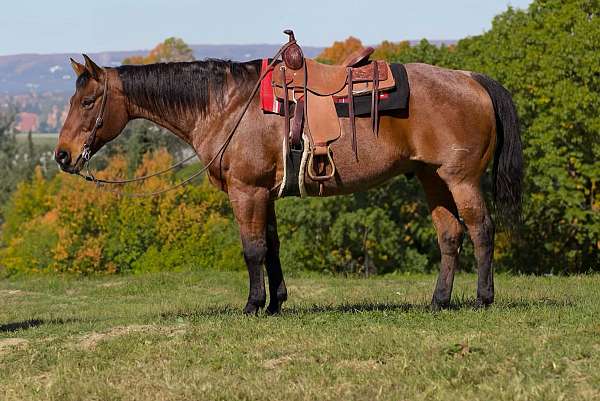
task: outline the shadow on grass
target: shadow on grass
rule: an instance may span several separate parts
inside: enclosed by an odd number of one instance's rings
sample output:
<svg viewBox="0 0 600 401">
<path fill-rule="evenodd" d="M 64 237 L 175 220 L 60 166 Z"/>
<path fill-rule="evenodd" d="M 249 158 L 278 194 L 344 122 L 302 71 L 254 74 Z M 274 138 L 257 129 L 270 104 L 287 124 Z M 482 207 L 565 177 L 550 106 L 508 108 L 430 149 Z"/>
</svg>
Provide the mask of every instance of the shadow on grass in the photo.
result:
<svg viewBox="0 0 600 401">
<path fill-rule="evenodd" d="M 429 310 L 429 305 L 425 304 L 398 303 L 390 302 L 377 302 L 361 301 L 354 303 L 333 304 L 321 305 L 316 304 L 304 306 L 300 305 L 292 306 L 283 310 L 283 314 L 298 314 L 339 313 L 352 314 L 357 313 L 380 312 L 399 312 L 422 311 L 424 312 Z"/>
<path fill-rule="evenodd" d="M 304 305 L 296 305 L 287 307 L 284 305 L 282 312 L 279 316 L 284 316 L 332 313 L 347 313 L 345 314 L 385 311 L 392 311 L 407 312 L 413 310 L 428 310 L 428 305 L 423 304 L 419 305 L 415 305 L 407 303 L 386 303 L 358 302 L 356 303 L 335 304 L 321 305 L 323 304 Z M 180 318 L 189 319 L 208 317 L 243 316 L 242 306 L 227 305 L 217 306 L 204 308 L 197 310 L 177 310 L 164 312 L 160 314 L 160 318 L 168 320 Z M 264 309 L 259 315 L 266 315 Z"/>
<path fill-rule="evenodd" d="M 32 328 L 38 327 L 43 325 L 58 324 L 64 324 L 73 322 L 77 321 L 74 319 L 30 319 L 22 321 L 9 323 L 0 325 L 0 333 L 4 333 L 13 332 L 21 330 L 26 330 Z"/>
<path fill-rule="evenodd" d="M 498 310 L 505 310 L 524 309 L 546 307 L 553 308 L 568 307 L 572 307 L 576 305 L 574 301 L 567 299 L 562 299 L 540 298 L 535 299 L 517 298 L 503 298 L 497 299 L 495 303 L 489 306 L 485 307 L 478 306 L 475 298 L 458 297 L 458 298 L 453 299 L 450 306 L 445 309 L 456 310 L 483 309 L 492 308 Z"/>
<path fill-rule="evenodd" d="M 366 301 L 359 301 L 354 303 L 328 304 L 294 305 L 288 307 L 284 306 L 280 316 L 295 316 L 332 313 L 351 314 L 378 312 L 397 312 L 406 313 L 411 312 L 436 313 L 429 303 L 378 302 Z M 463 298 L 452 302 L 445 310 L 454 311 L 483 310 L 487 309 L 506 310 L 537 308 L 551 308 L 571 307 L 576 304 L 569 300 L 544 299 L 530 300 L 525 299 L 511 300 L 502 300 L 489 307 L 478 306 L 475 299 Z M 180 310 L 167 311 L 160 314 L 161 318 L 166 320 L 179 319 L 198 319 L 210 317 L 243 316 L 242 305 L 222 305 L 202 308 L 197 310 Z M 263 311 L 260 315 L 266 315 Z"/>
</svg>

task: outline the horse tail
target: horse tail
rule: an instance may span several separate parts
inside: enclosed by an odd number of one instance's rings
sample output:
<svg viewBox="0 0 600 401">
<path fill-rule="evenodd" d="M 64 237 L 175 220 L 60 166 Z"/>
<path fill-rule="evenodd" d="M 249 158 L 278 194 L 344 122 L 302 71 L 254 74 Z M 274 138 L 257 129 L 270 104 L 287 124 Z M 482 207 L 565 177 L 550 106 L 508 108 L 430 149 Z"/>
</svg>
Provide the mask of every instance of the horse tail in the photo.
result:
<svg viewBox="0 0 600 401">
<path fill-rule="evenodd" d="M 473 78 L 484 87 L 491 99 L 495 113 L 497 141 L 492 173 L 493 199 L 493 208 L 499 224 L 509 229 L 513 229 L 521 220 L 522 197 L 524 168 L 522 143 L 520 136 L 520 125 L 515 105 L 508 90 L 491 78 L 482 74 L 472 73 Z"/>
</svg>

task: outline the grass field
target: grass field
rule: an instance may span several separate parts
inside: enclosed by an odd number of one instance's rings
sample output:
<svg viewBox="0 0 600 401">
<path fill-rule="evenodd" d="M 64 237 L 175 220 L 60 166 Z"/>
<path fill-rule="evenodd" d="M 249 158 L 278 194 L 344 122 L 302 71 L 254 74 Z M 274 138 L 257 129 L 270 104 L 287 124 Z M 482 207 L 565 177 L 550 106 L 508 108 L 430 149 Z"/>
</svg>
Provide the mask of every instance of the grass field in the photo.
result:
<svg viewBox="0 0 600 401">
<path fill-rule="evenodd" d="M 32 140 L 36 146 L 55 146 L 58 139 L 58 133 L 32 133 Z M 17 143 L 24 144 L 28 141 L 28 133 L 18 133 L 16 136 Z"/>
<path fill-rule="evenodd" d="M 461 274 L 457 279 L 453 309 L 433 314 L 427 307 L 434 280 L 434 276 L 390 276 L 365 279 L 304 275 L 288 276 L 289 300 L 281 317 L 247 317 L 240 314 L 246 297 L 246 274 L 202 272 L 90 278 L 50 277 L 11 278 L 0 281 L 0 400 L 287 400 L 600 400 L 600 275 L 569 277 L 497 277 L 497 304 L 486 310 L 472 309 L 476 276 Z"/>
</svg>

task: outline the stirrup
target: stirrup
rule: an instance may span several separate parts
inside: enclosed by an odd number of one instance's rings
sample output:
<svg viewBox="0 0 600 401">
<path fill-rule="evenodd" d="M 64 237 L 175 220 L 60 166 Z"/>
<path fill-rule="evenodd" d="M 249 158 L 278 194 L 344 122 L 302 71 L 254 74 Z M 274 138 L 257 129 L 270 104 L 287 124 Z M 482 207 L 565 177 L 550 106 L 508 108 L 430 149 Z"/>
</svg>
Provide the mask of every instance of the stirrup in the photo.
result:
<svg viewBox="0 0 600 401">
<path fill-rule="evenodd" d="M 314 181 L 321 182 L 326 181 L 334 177 L 336 173 L 336 168 L 332 157 L 332 153 L 329 144 L 327 150 L 327 155 L 329 163 L 333 169 L 330 174 L 321 175 L 317 175 L 313 174 L 314 170 L 313 167 L 314 153 L 315 152 L 311 151 L 309 156 L 307 170 L 309 177 Z"/>
</svg>

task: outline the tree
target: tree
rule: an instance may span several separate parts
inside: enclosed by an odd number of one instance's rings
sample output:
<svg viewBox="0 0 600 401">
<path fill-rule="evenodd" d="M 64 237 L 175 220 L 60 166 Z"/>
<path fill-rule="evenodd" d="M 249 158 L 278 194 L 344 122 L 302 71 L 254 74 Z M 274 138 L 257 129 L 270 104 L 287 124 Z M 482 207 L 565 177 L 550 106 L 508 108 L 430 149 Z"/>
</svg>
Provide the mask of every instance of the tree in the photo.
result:
<svg viewBox="0 0 600 401">
<path fill-rule="evenodd" d="M 3 211 L 5 205 L 7 201 L 20 182 L 31 178 L 35 169 L 43 160 L 45 166 L 50 159 L 49 152 L 51 145 L 41 146 L 34 144 L 30 131 L 27 135 L 27 144 L 22 144 L 18 143 L 15 135 L 13 129 L 16 113 L 12 109 L 4 112 L 0 113 L 0 171 L 2 171 L 0 178 L 0 222 L 2 221 Z M 47 175 L 52 175 L 55 171 L 54 167 L 45 169 L 43 173 Z"/>
<path fill-rule="evenodd" d="M 376 48 L 371 58 L 376 59 L 392 60 L 400 58 L 402 53 L 409 51 L 411 47 L 409 41 L 393 42 L 387 40 L 380 43 Z"/>
<path fill-rule="evenodd" d="M 445 45 L 437 46 L 423 38 L 417 45 L 411 46 L 406 46 L 407 42 L 400 42 L 396 44 L 384 41 L 377 47 L 375 55 L 382 54 L 389 62 L 404 63 L 410 63 L 417 62 L 430 64 L 448 68 L 460 68 L 460 62 L 454 46 L 450 47 Z"/>
<path fill-rule="evenodd" d="M 354 37 L 350 36 L 346 40 L 342 41 L 336 41 L 332 46 L 325 49 L 317 56 L 317 60 L 324 63 L 331 64 L 339 64 L 349 55 L 353 52 L 363 47 L 362 42 L 358 39 Z"/>
<path fill-rule="evenodd" d="M 148 271 L 182 269 L 205 269 L 217 266 L 221 269 L 239 269 L 244 267 L 238 236 L 225 195 L 212 186 L 205 180 L 198 185 L 191 185 L 158 198 L 131 198 L 96 189 L 76 176 L 62 174 L 49 179 L 44 177 L 38 167 L 33 178 L 20 183 L 6 207 L 6 220 L 0 233 L 0 265 L 9 272 L 67 272 L 85 274 L 96 272 L 109 273 L 132 271 Z M 162 150 L 145 156 L 136 174 L 140 175 L 166 168 L 173 161 L 166 151 Z M 146 192 L 171 185 L 177 179 L 172 171 L 166 174 L 120 190 Z M 99 173 L 100 177 L 121 176 L 127 167 L 123 157 L 117 156 L 111 160 L 107 169 Z"/>
<path fill-rule="evenodd" d="M 171 37 L 160 43 L 145 56 L 132 56 L 123 60 L 123 64 L 147 64 L 163 62 L 195 61 L 194 60 L 193 50 L 180 38 Z"/>
<path fill-rule="evenodd" d="M 457 49 L 465 68 L 481 71 L 497 79 L 511 91 L 517 104 L 523 128 L 525 159 L 527 164 L 524 220 L 518 251 L 513 262 L 515 269 L 536 272 L 551 272 L 600 270 L 600 193 L 598 186 L 600 175 L 600 9 L 597 0 L 537 0 L 525 11 L 511 9 L 495 18 L 492 29 L 483 35 L 460 41 Z"/>
<path fill-rule="evenodd" d="M 13 111 L 8 111 L 0 114 L 0 169 L 3 173 L 0 179 L 0 204 L 3 205 L 6 201 L 15 187 L 19 177 L 15 176 L 15 158 L 18 150 L 16 140 L 14 134 L 11 132 L 11 128 L 14 122 L 15 115 Z"/>
</svg>

